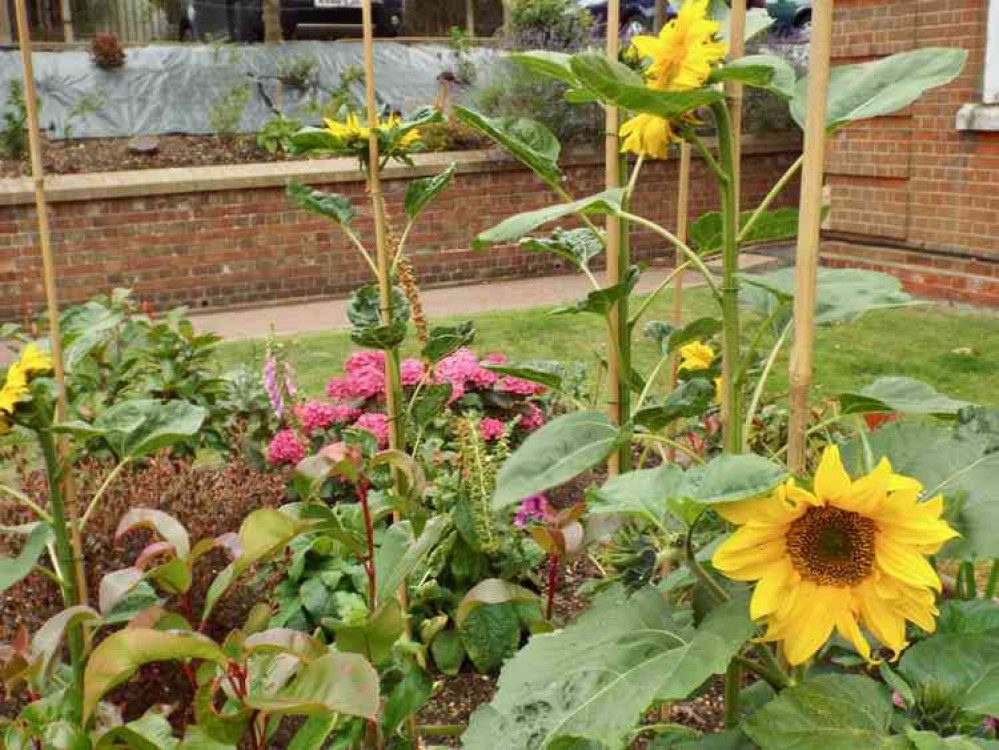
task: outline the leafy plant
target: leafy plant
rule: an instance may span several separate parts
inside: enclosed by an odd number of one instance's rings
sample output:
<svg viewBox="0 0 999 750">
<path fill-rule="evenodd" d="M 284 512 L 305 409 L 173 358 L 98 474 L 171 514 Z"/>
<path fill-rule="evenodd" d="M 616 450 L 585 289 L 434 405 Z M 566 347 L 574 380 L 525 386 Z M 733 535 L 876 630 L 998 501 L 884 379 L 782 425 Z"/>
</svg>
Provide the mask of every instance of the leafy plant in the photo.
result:
<svg viewBox="0 0 999 750">
<path fill-rule="evenodd" d="M 68 109 L 63 125 L 63 132 L 62 137 L 67 140 L 71 138 L 76 123 L 85 121 L 90 116 L 99 114 L 104 108 L 107 100 L 101 92 L 94 90 L 83 95 Z"/>
<path fill-rule="evenodd" d="M 0 130 L 0 152 L 11 159 L 19 159 L 27 152 L 27 110 L 23 92 L 23 85 L 20 81 L 12 80 L 9 85 L 8 97 L 3 115 L 3 126 Z"/>
<path fill-rule="evenodd" d="M 277 78 L 283 84 L 298 89 L 308 89 L 317 85 L 320 63 L 318 58 L 314 55 L 297 55 L 286 57 L 279 60 L 277 68 Z"/>
<path fill-rule="evenodd" d="M 457 82 L 463 85 L 473 85 L 477 78 L 477 70 L 470 54 L 473 48 L 466 31 L 459 27 L 450 27 L 448 34 L 452 60 L 454 68 L 453 75 Z"/>
<path fill-rule="evenodd" d="M 238 134 L 245 110 L 250 98 L 250 84 L 238 84 L 226 93 L 220 96 L 211 106 L 209 110 L 209 120 L 213 133 L 219 138 L 231 138 Z"/>
<path fill-rule="evenodd" d="M 123 67 L 126 61 L 126 52 L 114 34 L 103 32 L 95 35 L 91 42 L 90 51 L 91 58 L 94 64 L 101 69 L 110 71 Z"/>
<path fill-rule="evenodd" d="M 303 124 L 300 120 L 279 114 L 268 122 L 257 135 L 257 146 L 271 154 L 282 153 L 289 153 L 292 146 L 292 140 L 295 134 L 302 129 Z"/>
</svg>

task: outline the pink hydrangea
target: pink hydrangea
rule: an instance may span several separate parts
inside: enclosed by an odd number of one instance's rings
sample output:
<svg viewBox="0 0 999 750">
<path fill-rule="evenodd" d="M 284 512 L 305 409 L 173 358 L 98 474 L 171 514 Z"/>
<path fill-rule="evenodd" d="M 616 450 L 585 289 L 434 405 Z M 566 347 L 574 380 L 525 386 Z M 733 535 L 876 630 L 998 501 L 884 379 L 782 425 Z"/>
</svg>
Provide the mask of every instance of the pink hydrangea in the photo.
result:
<svg viewBox="0 0 999 750">
<path fill-rule="evenodd" d="M 268 448 L 268 461 L 275 466 L 284 464 L 297 465 L 305 456 L 305 447 L 292 429 L 286 429 L 278 432 L 273 438 Z"/>
<path fill-rule="evenodd" d="M 388 445 L 389 439 L 389 424 L 387 416 L 385 414 L 374 412 L 361 414 L 353 426 L 357 428 L 366 430 L 374 434 L 380 447 L 384 447 Z"/>
<path fill-rule="evenodd" d="M 494 441 L 502 437 L 506 430 L 506 424 L 501 420 L 493 418 L 484 418 L 479 425 L 480 432 L 483 439 L 488 442 Z"/>
<path fill-rule="evenodd" d="M 552 512 L 544 495 L 534 495 L 522 500 L 513 520 L 513 525 L 518 528 L 523 528 L 529 523 L 533 521 L 545 521 L 552 518 Z"/>
<path fill-rule="evenodd" d="M 503 376 L 498 381 L 496 385 L 497 390 L 517 395 L 528 396 L 539 395 L 545 392 L 545 386 L 534 382 L 510 376 Z"/>
<path fill-rule="evenodd" d="M 482 361 L 485 363 L 502 365 L 508 362 L 507 358 L 504 354 L 500 353 L 491 353 L 483 357 Z"/>
<path fill-rule="evenodd" d="M 426 365 L 421 361 L 414 358 L 408 358 L 403 360 L 400 366 L 402 386 L 417 386 L 423 378 L 426 372 Z"/>
<path fill-rule="evenodd" d="M 477 356 L 467 348 L 463 348 L 438 363 L 435 369 L 435 378 L 438 383 L 450 383 L 453 388 L 451 402 L 455 401 L 461 398 L 467 390 L 476 389 L 484 389 L 492 387 L 497 380 L 497 375 L 491 371 L 481 366 Z"/>
<path fill-rule="evenodd" d="M 529 410 L 529 414 L 521 416 L 518 426 L 522 430 L 530 432 L 535 430 L 542 426 L 545 422 L 544 414 L 536 404 L 528 404 Z"/>
<path fill-rule="evenodd" d="M 318 430 L 325 430 L 336 424 L 343 424 L 358 418 L 360 411 L 344 404 L 328 404 L 317 401 L 310 401 L 296 407 L 296 413 L 304 429 L 308 433 Z"/>
<path fill-rule="evenodd" d="M 327 394 L 331 399 L 342 402 L 365 400 L 382 396 L 385 388 L 384 365 L 384 353 L 376 350 L 364 350 L 352 353 L 346 363 L 346 376 L 332 378 L 327 385 Z"/>
</svg>

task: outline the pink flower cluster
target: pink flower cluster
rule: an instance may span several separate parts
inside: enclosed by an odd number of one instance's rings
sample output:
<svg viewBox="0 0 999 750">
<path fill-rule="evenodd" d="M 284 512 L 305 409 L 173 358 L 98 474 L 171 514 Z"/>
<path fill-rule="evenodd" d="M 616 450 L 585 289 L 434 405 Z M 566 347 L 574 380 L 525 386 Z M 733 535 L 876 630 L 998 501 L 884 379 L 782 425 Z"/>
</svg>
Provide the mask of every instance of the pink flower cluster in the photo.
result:
<svg viewBox="0 0 999 750">
<path fill-rule="evenodd" d="M 484 440 L 488 442 L 494 441 L 503 436 L 506 430 L 506 424 L 501 420 L 494 418 L 483 418 L 479 426 L 480 432 Z"/>
<path fill-rule="evenodd" d="M 542 522 L 551 519 L 553 515 L 547 500 L 544 495 L 533 495 L 522 500 L 513 520 L 513 525 L 517 528 L 523 528 L 533 521 L 537 521 Z"/>
<path fill-rule="evenodd" d="M 525 431 L 530 432 L 535 430 L 542 426 L 545 422 L 545 418 L 543 412 L 536 404 L 530 403 L 528 406 L 531 412 L 527 415 L 522 415 L 518 424 L 519 428 Z"/>
<path fill-rule="evenodd" d="M 382 413 L 371 412 L 362 414 L 353 425 L 354 427 L 366 430 L 374 434 L 377 439 L 379 446 L 383 448 L 387 446 L 389 441 L 389 422 L 387 416 Z"/>
<path fill-rule="evenodd" d="M 268 448 L 268 461 L 275 466 L 284 464 L 297 465 L 305 456 L 305 447 L 293 429 L 284 429 L 275 434 Z"/>
<path fill-rule="evenodd" d="M 401 362 L 400 368 L 402 385 L 406 387 L 412 387 L 418 385 L 425 376 L 427 369 L 425 364 L 420 360 L 413 358 L 407 358 Z"/>
<path fill-rule="evenodd" d="M 335 425 L 348 423 L 356 419 L 361 413 L 358 409 L 342 404 L 329 404 L 318 401 L 310 401 L 295 407 L 296 414 L 301 423 L 303 430 L 308 434 L 318 430 L 325 430 Z"/>
<path fill-rule="evenodd" d="M 434 372 L 436 383 L 449 383 L 452 387 L 452 402 L 459 400 L 464 396 L 467 390 L 487 389 L 493 386 L 498 379 L 497 374 L 482 366 L 479 360 L 473 352 L 466 348 L 462 348 L 439 362 L 436 366 Z"/>
<path fill-rule="evenodd" d="M 350 355 L 345 364 L 346 374 L 341 377 L 334 377 L 327 385 L 327 395 L 336 401 L 347 402 L 383 397 L 385 388 L 384 365 L 384 352 L 377 350 L 361 350 Z"/>
</svg>

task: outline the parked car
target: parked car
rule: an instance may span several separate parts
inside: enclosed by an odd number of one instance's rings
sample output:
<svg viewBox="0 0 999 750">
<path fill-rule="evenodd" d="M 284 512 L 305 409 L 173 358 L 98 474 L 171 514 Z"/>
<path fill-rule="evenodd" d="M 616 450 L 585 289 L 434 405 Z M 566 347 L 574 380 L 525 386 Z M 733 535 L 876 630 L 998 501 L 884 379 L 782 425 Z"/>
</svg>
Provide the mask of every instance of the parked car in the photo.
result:
<svg viewBox="0 0 999 750">
<path fill-rule="evenodd" d="M 796 29 L 806 29 L 811 25 L 812 7 L 812 0 L 767 0 L 767 10 L 774 19 L 779 28 L 787 30 Z"/>
<path fill-rule="evenodd" d="M 620 36 L 623 42 L 627 42 L 634 36 L 651 33 L 654 27 L 655 0 L 620 0 Z M 607 0 L 578 0 L 580 6 L 588 11 L 595 18 L 594 35 L 602 39 L 606 33 L 608 6 Z M 673 18 L 676 13 L 672 6 L 666 1 L 665 6 L 666 20 Z"/>
<path fill-rule="evenodd" d="M 226 40 L 240 42 L 262 41 L 264 37 L 263 0 L 183 0 L 184 10 L 180 27 L 181 41 Z M 361 0 L 280 0 L 280 21 L 284 40 L 294 39 L 300 28 L 324 28 L 343 35 L 356 35 L 361 29 Z M 376 35 L 382 37 L 399 35 L 404 19 L 404 0 L 371 0 Z"/>
</svg>

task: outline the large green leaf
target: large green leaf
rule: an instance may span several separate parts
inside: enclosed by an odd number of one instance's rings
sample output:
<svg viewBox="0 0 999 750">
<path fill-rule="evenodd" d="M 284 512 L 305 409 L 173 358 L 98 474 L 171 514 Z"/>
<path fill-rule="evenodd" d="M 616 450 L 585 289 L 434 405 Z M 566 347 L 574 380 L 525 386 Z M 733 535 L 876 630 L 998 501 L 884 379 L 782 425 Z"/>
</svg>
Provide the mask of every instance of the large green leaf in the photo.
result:
<svg viewBox="0 0 999 750">
<path fill-rule="evenodd" d="M 928 47 L 900 53 L 873 62 L 837 67 L 831 73 L 828 97 L 827 128 L 834 129 L 857 121 L 894 113 L 912 104 L 928 90 L 948 84 L 961 73 L 969 53 L 962 49 Z M 804 127 L 807 109 L 808 76 L 798 82 L 791 105 L 791 113 L 800 126 Z"/>
<path fill-rule="evenodd" d="M 446 514 L 432 517 L 425 526 L 422 533 L 387 571 L 384 575 L 379 575 L 377 597 L 379 602 L 384 602 L 396 596 L 410 574 L 418 566 L 435 547 L 450 526 L 450 517 Z"/>
<path fill-rule="evenodd" d="M 379 287 L 375 284 L 367 284 L 355 290 L 350 296 L 347 307 L 347 316 L 351 326 L 351 338 L 354 343 L 367 348 L 380 349 L 391 349 L 400 344 L 406 336 L 410 314 L 410 304 L 400 287 L 393 286 L 391 292 L 391 323 L 383 325 Z"/>
<path fill-rule="evenodd" d="M 300 183 L 293 181 L 287 186 L 287 193 L 292 202 L 300 207 L 328 218 L 341 226 L 349 226 L 358 213 L 349 198 L 341 194 L 329 193 L 314 189 Z"/>
<path fill-rule="evenodd" d="M 902 289 L 901 283 L 896 277 L 879 272 L 857 269 L 833 269 L 823 268 L 818 270 L 816 321 L 817 325 L 829 325 L 849 322 L 872 310 L 906 306 L 918 303 Z M 745 284 L 740 291 L 740 302 L 749 306 L 765 317 L 773 312 L 774 306 L 794 297 L 795 283 L 795 268 L 787 268 L 759 275 L 741 275 Z"/>
<path fill-rule="evenodd" d="M 999 741 L 977 737 L 958 735 L 943 737 L 931 731 L 920 731 L 910 726 L 906 731 L 906 736 L 910 741 L 914 750 L 999 750 Z"/>
<path fill-rule="evenodd" d="M 974 727 L 985 716 L 999 715 L 999 634 L 951 634 L 933 636 L 918 642 L 906 651 L 898 666 L 898 671 L 912 688 L 918 703 L 925 695 L 935 705 L 947 705 L 955 707 L 968 714 L 967 722 Z"/>
<path fill-rule="evenodd" d="M 713 383 L 703 378 L 693 378 L 682 383 L 668 395 L 663 404 L 644 408 L 638 411 L 633 417 L 636 424 L 654 432 L 661 430 L 679 419 L 701 416 L 715 401 L 716 389 Z"/>
<path fill-rule="evenodd" d="M 992 600 L 983 599 L 973 600 L 953 600 L 940 603 L 940 613 L 937 619 L 937 633 L 941 635 L 950 634 L 974 634 L 995 632 L 999 634 L 999 604 Z"/>
<path fill-rule="evenodd" d="M 339 651 L 363 655 L 376 665 L 381 665 L 390 657 L 395 644 L 405 631 L 405 619 L 398 599 L 392 598 L 383 603 L 360 625 L 332 622 L 328 623 L 336 634 L 336 645 Z"/>
<path fill-rule="evenodd" d="M 883 457 L 889 458 L 896 473 L 913 477 L 924 484 L 926 498 L 942 493 L 947 501 L 947 517 L 951 524 L 962 536 L 949 543 L 942 552 L 942 556 L 991 559 L 999 557 L 999 453 L 992 452 L 993 442 L 989 435 L 961 434 L 949 428 L 903 422 L 884 426 L 869 436 L 870 449 L 875 463 Z M 855 443 L 849 445 L 844 453 L 844 461 L 854 477 L 863 474 L 862 447 Z"/>
<path fill-rule="evenodd" d="M 712 81 L 736 80 L 755 87 L 766 89 L 786 100 L 790 100 L 794 94 L 797 77 L 793 67 L 784 59 L 774 55 L 758 54 L 745 56 L 729 63 L 715 71 L 711 77 Z"/>
<path fill-rule="evenodd" d="M 839 400 L 844 414 L 880 413 L 899 412 L 907 414 L 933 415 L 941 417 L 948 416 L 956 416 L 961 409 L 971 406 L 969 402 L 956 400 L 939 393 L 930 385 L 912 378 L 897 376 L 880 378 L 857 392 L 840 394 Z"/>
<path fill-rule="evenodd" d="M 857 750 L 861 748 L 907 748 L 906 738 L 889 735 L 889 728 L 892 716 L 892 704 L 887 689 L 869 678 L 853 675 L 827 675 L 814 678 L 783 691 L 779 696 L 752 715 L 745 723 L 744 730 L 762 750 Z"/>
<path fill-rule="evenodd" d="M 482 249 L 492 244 L 501 244 L 515 242 L 544 224 L 575 214 L 608 213 L 615 214 L 620 211 L 623 192 L 623 188 L 614 188 L 591 196 L 567 203 L 554 205 L 528 212 L 515 215 L 477 236 L 472 243 L 473 249 Z"/>
<path fill-rule="evenodd" d="M 687 113 L 706 105 L 723 100 L 724 94 L 712 87 L 679 92 L 658 91 L 646 86 L 640 75 L 621 63 L 609 60 L 603 53 L 581 53 L 572 57 L 570 64 L 572 71 L 587 89 L 595 93 L 604 101 L 623 109 L 655 115 L 666 119 L 675 120 Z"/>
<path fill-rule="evenodd" d="M 583 298 L 570 305 L 558 307 L 552 310 L 551 315 L 589 313 L 606 317 L 620 300 L 629 296 L 639 281 L 640 271 L 637 266 L 631 266 L 627 271 L 624 279 L 614 285 L 590 292 Z"/>
<path fill-rule="evenodd" d="M 525 118 L 490 118 L 472 109 L 456 105 L 451 109 L 459 119 L 467 125 L 481 132 L 506 149 L 518 160 L 537 174 L 544 182 L 553 187 L 560 185 L 563 176 L 558 164 L 561 145 L 555 135 L 542 124 Z"/>
<path fill-rule="evenodd" d="M 17 556 L 13 558 L 6 558 L 0 557 L 0 593 L 21 581 L 31 572 L 40 556 L 52 538 L 53 534 L 51 527 L 43 523 L 38 523 L 32 530 Z"/>
<path fill-rule="evenodd" d="M 774 21 L 766 8 L 752 8 L 746 11 L 744 38 L 747 42 L 773 25 Z M 729 42 L 730 33 L 730 24 L 731 10 L 728 0 L 709 0 L 709 16 L 722 24 L 722 29 L 718 36 L 721 41 Z"/>
<path fill-rule="evenodd" d="M 570 230 L 564 230 L 558 227 L 549 238 L 528 237 L 521 240 L 519 246 L 524 249 L 536 252 L 550 252 L 562 258 L 579 270 L 588 268 L 590 260 L 603 252 L 604 245 L 602 237 L 597 235 L 589 228 L 581 228 Z"/>
<path fill-rule="evenodd" d="M 129 750 L 173 750 L 178 747 L 179 741 L 173 736 L 172 727 L 162 711 L 154 708 L 149 710 L 138 719 L 118 727 L 113 728 L 101 734 L 94 746 L 95 750 L 109 750 L 113 748 L 129 748 Z"/>
<path fill-rule="evenodd" d="M 484 367 L 500 375 L 507 375 L 511 377 L 521 379 L 540 384 L 557 391 L 562 390 L 564 369 L 560 363 L 555 362 L 523 363 L 514 363 L 502 364 L 485 362 Z"/>
<path fill-rule="evenodd" d="M 429 331 L 426 343 L 421 354 L 423 359 L 431 363 L 436 363 L 463 347 L 469 346 L 473 342 L 475 335 L 474 323 L 469 320 L 452 325 L 432 327 Z"/>
<path fill-rule="evenodd" d="M 497 487 L 492 499 L 493 507 L 499 510 L 528 497 L 564 483 L 604 461 L 628 436 L 627 431 L 614 425 L 602 411 L 580 411 L 556 418 L 531 435 L 504 464 L 498 475 Z"/>
<path fill-rule="evenodd" d="M 138 459 L 192 437 L 198 433 L 207 415 L 205 408 L 179 400 L 163 402 L 146 399 L 134 399 L 120 402 L 101 413 L 91 425 L 79 422 L 63 423 L 56 428 L 60 431 L 73 433 L 83 438 L 103 437 L 119 458 Z"/>
<path fill-rule="evenodd" d="M 153 509 L 139 508 L 133 508 L 124 515 L 119 522 L 115 535 L 116 539 L 129 532 L 138 528 L 146 528 L 152 530 L 162 539 L 171 545 L 175 554 L 179 557 L 186 558 L 190 551 L 190 541 L 188 533 L 181 523 L 165 512 Z"/>
<path fill-rule="evenodd" d="M 744 610 L 735 618 L 728 607 L 718 608 L 697 631 L 674 620 L 666 599 L 655 589 L 645 589 L 629 599 L 620 589 L 614 589 L 599 596 L 593 607 L 570 627 L 552 634 L 536 636 L 503 668 L 494 700 L 474 713 L 461 745 L 468 750 L 550 750 L 561 737 L 602 743 L 610 748 L 622 748 L 627 735 L 638 725 L 647 708 L 655 702 L 682 699 L 713 675 L 724 672 L 730 659 L 741 647 L 753 628 Z"/>
<path fill-rule="evenodd" d="M 496 578 L 490 578 L 481 581 L 468 591 L 461 601 L 456 611 L 454 618 L 457 625 L 461 626 L 470 615 L 480 606 L 510 603 L 529 603 L 537 600 L 537 595 L 521 586 Z"/>
<path fill-rule="evenodd" d="M 307 664 L 291 683 L 273 696 L 251 695 L 244 701 L 248 706 L 276 715 L 324 716 L 331 712 L 373 719 L 377 714 L 379 706 L 379 683 L 377 671 L 362 657 L 351 653 L 332 653 Z"/>
<path fill-rule="evenodd" d="M 642 517 L 658 525 L 662 525 L 662 520 L 668 510 L 667 499 L 677 496 L 684 480 L 684 472 L 677 464 L 663 464 L 655 469 L 645 469 L 628 472 L 611 478 L 601 487 L 588 493 L 587 503 L 588 511 L 591 515 L 613 514 L 624 514 Z"/>
<path fill-rule="evenodd" d="M 797 208 L 788 207 L 763 212 L 742 239 L 742 245 L 784 240 L 796 237 L 798 231 L 799 213 Z M 721 214 L 717 212 L 710 212 L 699 217 L 690 228 L 690 237 L 692 245 L 700 254 L 711 254 L 721 250 L 723 242 L 723 227 Z M 740 234 L 749 225 L 749 220 L 753 215 L 754 211 L 745 211 L 740 214 Z"/>
<path fill-rule="evenodd" d="M 460 635 L 457 630 L 448 629 L 436 634 L 430 646 L 435 665 L 443 674 L 454 675 L 458 674 L 464 661 L 466 654 Z"/>
<path fill-rule="evenodd" d="M 696 466 L 686 471 L 684 483 L 680 490 L 680 496 L 705 504 L 715 504 L 742 501 L 767 494 L 788 478 L 788 473 L 784 467 L 756 454 L 723 454 L 702 465 Z"/>
<path fill-rule="evenodd" d="M 573 87 L 577 87 L 579 82 L 571 67 L 571 56 L 565 53 L 542 50 L 531 51 L 511 54 L 509 59 L 528 68 L 537 73 L 553 78 Z"/>
<path fill-rule="evenodd" d="M 100 614 L 88 606 L 77 605 L 63 610 L 45 622 L 32 638 L 30 650 L 33 668 L 37 669 L 37 676 L 44 681 L 49 680 L 61 654 L 66 633 L 84 622 L 101 622 Z"/>
<path fill-rule="evenodd" d="M 99 701 L 108 691 L 127 680 L 143 665 L 154 661 L 201 659 L 224 664 L 226 659 L 219 647 L 209 638 L 189 631 L 161 631 L 138 628 L 129 628 L 114 633 L 99 644 L 90 655 L 84 674 L 83 720 L 87 720 Z"/>
<path fill-rule="evenodd" d="M 503 661 L 513 656 L 516 652 L 520 642 L 521 630 L 521 622 L 516 607 L 511 603 L 480 605 L 470 612 L 458 627 L 462 643 L 471 662 L 479 673 L 489 673 L 499 668 Z"/>
<path fill-rule="evenodd" d="M 404 203 L 405 213 L 412 223 L 419 215 L 450 183 L 456 171 L 456 163 L 451 163 L 446 170 L 438 175 L 430 177 L 413 179 L 407 184 Z"/>
</svg>

